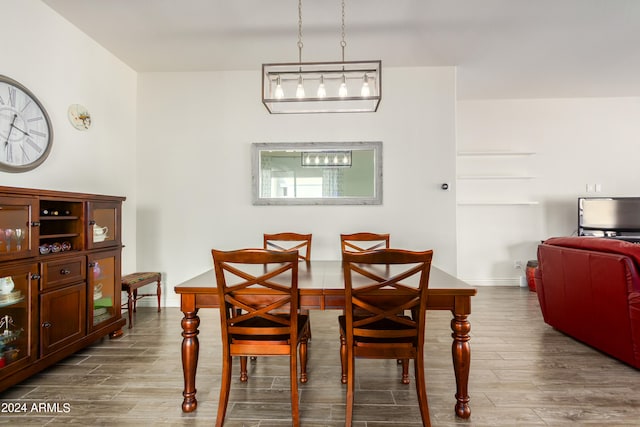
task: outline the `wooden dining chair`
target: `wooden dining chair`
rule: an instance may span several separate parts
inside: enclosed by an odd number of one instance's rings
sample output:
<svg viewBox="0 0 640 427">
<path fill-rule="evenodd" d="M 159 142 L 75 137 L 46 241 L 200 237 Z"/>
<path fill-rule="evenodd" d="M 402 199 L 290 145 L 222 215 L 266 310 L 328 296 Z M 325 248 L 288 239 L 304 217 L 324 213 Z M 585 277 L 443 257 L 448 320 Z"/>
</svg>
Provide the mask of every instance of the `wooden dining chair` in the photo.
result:
<svg viewBox="0 0 640 427">
<path fill-rule="evenodd" d="M 358 232 L 360 233 L 344 234 L 340 234 L 341 246 L 342 252 L 359 252 L 383 248 L 390 248 L 390 234 L 383 234 L 367 232 Z"/>
<path fill-rule="evenodd" d="M 267 234 L 266 232 L 263 236 L 263 248 L 280 251 L 298 250 L 299 254 L 299 259 L 308 262 L 311 260 L 311 252 L 312 234 L 303 234 L 291 232 L 283 232 L 281 233 Z"/>
<path fill-rule="evenodd" d="M 216 426 L 223 426 L 230 391 L 232 367 L 232 357 L 238 356 L 245 361 L 245 377 L 246 375 L 246 356 L 288 356 L 290 360 L 291 402 L 293 426 L 299 426 L 299 411 L 297 377 L 297 353 L 299 345 L 300 369 L 300 382 L 307 382 L 306 364 L 307 360 L 307 342 L 309 334 L 309 325 L 308 316 L 299 314 L 298 268 L 298 251 L 281 252 L 258 249 L 247 249 L 232 251 L 220 251 L 213 249 L 212 253 L 220 307 L 223 359 L 222 376 Z M 248 380 L 241 377 L 241 381 Z"/>
<path fill-rule="evenodd" d="M 303 234 L 292 232 L 280 232 L 282 233 L 263 234 L 263 248 L 278 251 L 283 251 L 298 250 L 300 260 L 309 263 L 311 259 L 312 234 Z M 309 315 L 308 310 L 302 310 L 302 313 Z M 309 325 L 309 339 L 311 339 L 311 329 Z M 252 357 L 252 361 L 257 358 Z"/>
<path fill-rule="evenodd" d="M 339 317 L 339 325 L 346 338 L 347 379 L 346 426 L 352 426 L 355 382 L 355 358 L 394 359 L 414 359 L 416 389 L 423 425 L 430 426 L 430 419 L 427 400 L 424 366 L 424 338 L 425 334 L 427 293 L 430 269 L 433 251 L 416 252 L 398 249 L 380 249 L 380 250 L 355 253 L 343 253 L 343 265 L 345 285 L 345 314 Z"/>
<path fill-rule="evenodd" d="M 342 252 L 360 252 L 390 247 L 390 234 L 386 233 L 358 232 L 359 233 L 343 234 L 340 235 L 341 247 Z M 345 385 L 347 381 L 346 374 L 346 360 L 345 337 L 341 334 L 340 338 L 341 342 L 341 351 L 342 369 L 341 382 Z M 408 361 L 398 359 L 398 364 L 402 364 L 402 383 L 409 384 Z"/>
</svg>

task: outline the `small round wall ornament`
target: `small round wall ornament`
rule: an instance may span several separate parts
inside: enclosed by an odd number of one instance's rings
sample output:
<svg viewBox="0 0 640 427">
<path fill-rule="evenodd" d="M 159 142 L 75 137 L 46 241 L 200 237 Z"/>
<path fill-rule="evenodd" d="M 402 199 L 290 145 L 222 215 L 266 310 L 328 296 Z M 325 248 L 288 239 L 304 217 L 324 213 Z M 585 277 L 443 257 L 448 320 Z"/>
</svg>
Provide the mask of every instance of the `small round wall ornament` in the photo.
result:
<svg viewBox="0 0 640 427">
<path fill-rule="evenodd" d="M 91 125 L 91 116 L 87 108 L 80 104 L 71 104 L 68 109 L 68 117 L 70 122 L 76 129 L 84 131 L 89 129 Z"/>
</svg>

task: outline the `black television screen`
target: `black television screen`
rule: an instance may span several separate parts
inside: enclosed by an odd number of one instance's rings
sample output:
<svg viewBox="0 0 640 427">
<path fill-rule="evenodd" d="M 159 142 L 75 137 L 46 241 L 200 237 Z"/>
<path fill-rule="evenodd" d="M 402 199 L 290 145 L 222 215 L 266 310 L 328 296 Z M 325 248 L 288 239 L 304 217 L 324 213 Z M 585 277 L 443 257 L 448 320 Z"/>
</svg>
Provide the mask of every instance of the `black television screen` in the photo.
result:
<svg viewBox="0 0 640 427">
<path fill-rule="evenodd" d="M 616 197 L 612 198 L 578 198 L 579 222 L 579 235 L 592 234 L 584 232 L 584 229 L 595 230 L 639 231 L 640 231 L 640 197 Z"/>
</svg>

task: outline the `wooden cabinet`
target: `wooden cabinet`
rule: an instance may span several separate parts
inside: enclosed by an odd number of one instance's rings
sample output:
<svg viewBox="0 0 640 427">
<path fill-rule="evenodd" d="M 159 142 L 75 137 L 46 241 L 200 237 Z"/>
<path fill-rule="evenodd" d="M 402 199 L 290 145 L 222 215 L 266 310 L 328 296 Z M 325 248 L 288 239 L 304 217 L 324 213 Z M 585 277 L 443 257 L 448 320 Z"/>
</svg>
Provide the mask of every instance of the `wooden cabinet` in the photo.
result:
<svg viewBox="0 0 640 427">
<path fill-rule="evenodd" d="M 106 335 L 118 337 L 125 322 L 121 315 L 121 208 L 124 197 L 5 187 L 0 186 L 0 392 L 68 356 Z"/>
<path fill-rule="evenodd" d="M 87 202 L 88 222 L 90 228 L 87 234 L 87 248 L 91 249 L 117 246 L 121 244 L 121 229 L 120 225 L 121 219 L 121 211 L 120 204 L 115 202 Z"/>
<path fill-rule="evenodd" d="M 35 329 L 38 317 L 37 292 L 38 264 L 34 262 L 18 263 L 10 267 L 0 266 L 0 382 L 12 372 L 26 367 L 35 360 L 37 349 L 37 344 L 34 340 L 35 334 Z"/>
<path fill-rule="evenodd" d="M 86 294 L 86 283 L 75 284 L 52 291 L 40 294 L 40 356 L 46 356 L 80 339 L 86 335 L 86 309 L 87 305 Z"/>
<path fill-rule="evenodd" d="M 121 255 L 118 249 L 90 254 L 88 257 L 89 274 L 87 275 L 88 287 L 90 297 L 88 303 L 88 326 L 90 330 L 94 330 L 100 327 L 106 322 L 111 322 L 115 315 L 119 316 L 121 311 L 121 283 L 120 279 L 121 263 L 120 259 Z"/>
<path fill-rule="evenodd" d="M 34 197 L 19 197 L 8 195 L 4 195 L 0 194 L 0 262 L 7 260 L 13 260 L 35 256 L 38 252 L 37 246 L 38 236 L 37 222 L 34 223 L 34 217 L 37 218 L 38 203 L 38 199 Z"/>
</svg>

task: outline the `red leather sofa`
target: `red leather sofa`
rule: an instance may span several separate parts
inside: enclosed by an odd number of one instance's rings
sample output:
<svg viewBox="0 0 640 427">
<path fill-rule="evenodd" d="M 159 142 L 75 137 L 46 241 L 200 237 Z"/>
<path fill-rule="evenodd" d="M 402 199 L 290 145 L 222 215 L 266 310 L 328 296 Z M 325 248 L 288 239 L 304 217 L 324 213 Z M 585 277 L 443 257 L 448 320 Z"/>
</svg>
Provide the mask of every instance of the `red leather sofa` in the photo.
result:
<svg viewBox="0 0 640 427">
<path fill-rule="evenodd" d="M 619 240 L 593 237 L 556 237 L 544 241 L 538 248 L 538 267 L 535 273 L 536 290 L 545 322 L 560 331 L 640 370 L 640 245 Z"/>
</svg>

